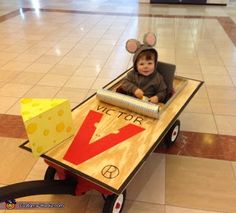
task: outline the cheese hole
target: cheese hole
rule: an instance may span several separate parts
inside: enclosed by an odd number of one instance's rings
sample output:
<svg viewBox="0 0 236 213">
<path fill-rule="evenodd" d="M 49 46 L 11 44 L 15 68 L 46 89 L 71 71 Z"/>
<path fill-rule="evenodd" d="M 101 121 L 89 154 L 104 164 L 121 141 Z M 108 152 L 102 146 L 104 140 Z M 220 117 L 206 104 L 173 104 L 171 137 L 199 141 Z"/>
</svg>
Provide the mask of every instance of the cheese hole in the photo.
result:
<svg viewBox="0 0 236 213">
<path fill-rule="evenodd" d="M 67 127 L 66 131 L 69 133 L 70 131 L 71 133 L 72 127 L 68 126 L 70 127 Z"/>
<path fill-rule="evenodd" d="M 39 153 L 41 153 L 43 149 L 43 148 L 44 147 L 41 146 L 37 147 L 36 151 Z"/>
<path fill-rule="evenodd" d="M 47 129 L 45 129 L 43 133 L 44 136 L 50 135 L 49 134 L 50 131 Z"/>
<path fill-rule="evenodd" d="M 57 124 L 56 127 L 56 131 L 58 132 L 62 132 L 63 131 L 65 127 L 64 123 L 60 122 L 62 123 Z"/>
<path fill-rule="evenodd" d="M 27 131 L 29 134 L 33 134 L 37 129 L 37 124 L 36 123 L 32 123 L 27 126 Z"/>
<path fill-rule="evenodd" d="M 60 110 L 57 112 L 58 116 L 62 116 L 64 113 L 64 111 L 62 110 Z"/>
</svg>

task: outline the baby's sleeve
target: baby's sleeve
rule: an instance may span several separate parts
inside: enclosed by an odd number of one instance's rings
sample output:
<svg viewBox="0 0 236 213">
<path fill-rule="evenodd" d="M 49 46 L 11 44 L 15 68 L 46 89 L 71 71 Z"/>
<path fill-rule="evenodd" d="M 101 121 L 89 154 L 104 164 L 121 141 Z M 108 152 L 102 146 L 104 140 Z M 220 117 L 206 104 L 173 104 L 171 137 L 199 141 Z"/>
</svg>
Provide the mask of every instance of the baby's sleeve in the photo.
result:
<svg viewBox="0 0 236 213">
<path fill-rule="evenodd" d="M 135 91 L 138 87 L 136 85 L 134 74 L 133 70 L 132 72 L 131 70 L 123 80 L 121 86 L 124 91 L 130 94 L 134 94 Z"/>
</svg>

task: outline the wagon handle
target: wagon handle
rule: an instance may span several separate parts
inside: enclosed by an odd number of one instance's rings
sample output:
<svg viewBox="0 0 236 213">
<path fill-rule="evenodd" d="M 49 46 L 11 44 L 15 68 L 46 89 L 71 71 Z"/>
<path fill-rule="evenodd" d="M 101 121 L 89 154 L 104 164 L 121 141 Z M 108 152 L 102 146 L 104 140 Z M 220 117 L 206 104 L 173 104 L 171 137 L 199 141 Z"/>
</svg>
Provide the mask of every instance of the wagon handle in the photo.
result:
<svg viewBox="0 0 236 213">
<path fill-rule="evenodd" d="M 7 200 L 15 199 L 16 198 L 34 195 L 45 194 L 68 194 L 75 195 L 75 190 L 77 183 L 77 182 L 71 179 L 66 179 L 68 180 L 42 180 L 30 181 L 13 184 L 6 186 L 0 188 L 0 202 L 4 202 Z"/>
</svg>

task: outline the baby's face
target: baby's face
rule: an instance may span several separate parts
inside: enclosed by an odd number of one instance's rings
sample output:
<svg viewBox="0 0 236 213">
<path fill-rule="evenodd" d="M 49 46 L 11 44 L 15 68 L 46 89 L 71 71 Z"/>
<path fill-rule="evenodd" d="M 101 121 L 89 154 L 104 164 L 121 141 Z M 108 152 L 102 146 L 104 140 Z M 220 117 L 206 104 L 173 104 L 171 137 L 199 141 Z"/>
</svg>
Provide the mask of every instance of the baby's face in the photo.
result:
<svg viewBox="0 0 236 213">
<path fill-rule="evenodd" d="M 144 58 L 140 58 L 137 63 L 137 69 L 139 73 L 145 76 L 147 76 L 153 73 L 154 71 L 155 65 L 154 60 L 150 59 L 152 60 L 147 60 Z"/>
</svg>

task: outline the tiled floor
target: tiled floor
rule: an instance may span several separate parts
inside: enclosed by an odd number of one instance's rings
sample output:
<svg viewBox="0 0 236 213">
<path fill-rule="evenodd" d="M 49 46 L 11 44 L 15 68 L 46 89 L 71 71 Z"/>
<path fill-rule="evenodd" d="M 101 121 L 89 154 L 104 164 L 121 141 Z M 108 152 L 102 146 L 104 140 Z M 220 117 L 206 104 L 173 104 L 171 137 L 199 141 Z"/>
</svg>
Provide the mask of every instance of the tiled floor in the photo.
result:
<svg viewBox="0 0 236 213">
<path fill-rule="evenodd" d="M 23 97 L 46 98 L 68 98 L 73 107 L 104 85 L 131 66 L 131 56 L 124 48 L 126 40 L 130 38 L 141 38 L 146 31 L 154 31 L 157 36 L 157 49 L 159 53 L 159 60 L 176 64 L 178 75 L 203 80 L 205 84 L 180 116 L 182 132 L 175 146 L 168 150 L 160 147 L 158 153 L 152 154 L 138 174 L 127 188 L 127 200 L 123 212 L 136 213 L 236 213 L 236 207 L 236 94 L 236 4 L 232 3 L 225 7 L 219 6 L 173 5 L 153 5 L 140 3 L 136 0 L 127 1 L 123 0 L 82 0 L 72 1 L 56 0 L 52 1 L 36 0 L 1 0 L 0 5 L 0 139 L 1 146 L 0 165 L 0 185 L 7 185 L 11 183 L 43 178 L 46 166 L 42 160 L 35 159 L 28 153 L 18 147 L 26 138 L 19 110 L 19 100 Z M 70 212 L 93 213 L 102 211 L 103 199 L 96 191 L 76 198 L 68 195 L 59 195 L 35 196 L 18 199 L 26 201 L 44 201 L 61 202 L 65 204 L 65 208 L 60 212 Z M 41 212 L 54 212 L 57 210 L 44 210 Z M 6 211 L 0 208 L 0 212 Z"/>
</svg>

